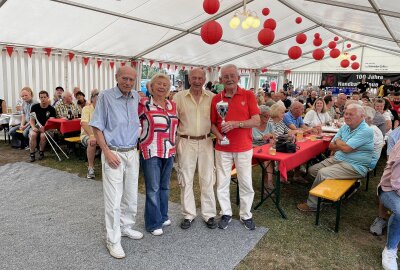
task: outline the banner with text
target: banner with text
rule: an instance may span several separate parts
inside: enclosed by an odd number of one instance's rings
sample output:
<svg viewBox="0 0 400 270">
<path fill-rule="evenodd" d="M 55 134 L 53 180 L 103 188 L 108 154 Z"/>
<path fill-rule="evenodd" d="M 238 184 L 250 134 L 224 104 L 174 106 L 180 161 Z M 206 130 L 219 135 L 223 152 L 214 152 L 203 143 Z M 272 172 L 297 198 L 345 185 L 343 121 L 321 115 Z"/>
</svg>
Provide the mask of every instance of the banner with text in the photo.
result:
<svg viewBox="0 0 400 270">
<path fill-rule="evenodd" d="M 400 74 L 396 73 L 322 73 L 322 81 L 326 80 L 325 81 L 325 85 L 328 87 L 351 88 L 355 88 L 360 83 L 363 78 L 365 78 L 367 83 L 369 84 L 371 88 L 378 88 L 382 84 L 382 80 L 390 79 L 392 84 L 396 81 L 400 81 Z"/>
</svg>

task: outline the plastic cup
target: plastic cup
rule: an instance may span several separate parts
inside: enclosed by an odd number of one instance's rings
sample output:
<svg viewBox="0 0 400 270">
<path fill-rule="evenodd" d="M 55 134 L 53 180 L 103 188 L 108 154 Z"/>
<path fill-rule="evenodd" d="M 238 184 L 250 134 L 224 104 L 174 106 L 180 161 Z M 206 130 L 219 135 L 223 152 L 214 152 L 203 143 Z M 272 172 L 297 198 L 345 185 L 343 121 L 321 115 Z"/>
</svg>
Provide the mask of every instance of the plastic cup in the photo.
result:
<svg viewBox="0 0 400 270">
<path fill-rule="evenodd" d="M 272 146 L 269 148 L 269 154 L 272 155 L 276 155 L 276 148 Z"/>
<path fill-rule="evenodd" d="M 298 142 L 302 142 L 304 140 L 304 136 L 303 131 L 298 131 L 296 135 L 296 139 Z"/>
</svg>

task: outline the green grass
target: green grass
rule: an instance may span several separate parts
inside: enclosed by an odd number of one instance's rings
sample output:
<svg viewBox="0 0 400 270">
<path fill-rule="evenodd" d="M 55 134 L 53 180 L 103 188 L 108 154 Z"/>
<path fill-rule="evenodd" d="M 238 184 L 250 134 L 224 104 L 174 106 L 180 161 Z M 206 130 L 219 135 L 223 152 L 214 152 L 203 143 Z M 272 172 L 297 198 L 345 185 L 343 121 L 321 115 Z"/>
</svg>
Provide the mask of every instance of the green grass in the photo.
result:
<svg viewBox="0 0 400 270">
<path fill-rule="evenodd" d="M 371 177 L 369 192 L 364 192 L 365 182 L 358 192 L 349 200 L 342 205 L 342 215 L 339 233 L 333 232 L 335 221 L 335 209 L 331 207 L 325 208 L 321 215 L 321 226 L 314 226 L 315 214 L 302 213 L 296 209 L 296 204 L 305 201 L 309 190 L 308 186 L 296 184 L 283 184 L 282 196 L 282 206 L 288 216 L 287 220 L 281 218 L 271 201 L 267 200 L 259 209 L 253 212 L 255 221 L 258 227 L 263 226 L 269 228 L 269 231 L 237 267 L 237 269 L 381 269 L 381 253 L 385 244 L 385 236 L 375 237 L 369 233 L 369 227 L 377 214 L 377 205 L 376 186 L 381 176 L 385 160 L 380 160 L 377 177 Z M 86 178 L 86 163 L 82 160 L 77 159 L 75 155 L 71 155 L 71 159 L 60 162 L 56 159 L 50 148 L 46 153 L 46 159 L 36 163 L 75 174 Z M 180 204 L 180 191 L 175 172 L 171 176 L 170 195 L 170 201 Z M 256 166 L 253 170 L 253 181 L 256 194 L 254 204 L 258 203 L 260 194 L 260 169 Z M 8 145 L 0 144 L 1 156 L 7 156 L 7 151 L 15 151 L 9 153 L 23 153 L 23 160 L 27 161 L 28 155 L 22 150 L 10 150 Z M 96 158 L 96 182 L 101 180 L 101 168 L 100 159 Z M 196 177 L 195 184 L 196 203 L 199 207 L 199 188 Z M 139 191 L 144 194 L 143 174 L 140 174 L 139 183 Z M 236 186 L 232 184 L 231 189 L 231 195 L 232 203 L 235 202 Z M 234 217 L 238 218 L 238 208 L 233 204 Z"/>
</svg>

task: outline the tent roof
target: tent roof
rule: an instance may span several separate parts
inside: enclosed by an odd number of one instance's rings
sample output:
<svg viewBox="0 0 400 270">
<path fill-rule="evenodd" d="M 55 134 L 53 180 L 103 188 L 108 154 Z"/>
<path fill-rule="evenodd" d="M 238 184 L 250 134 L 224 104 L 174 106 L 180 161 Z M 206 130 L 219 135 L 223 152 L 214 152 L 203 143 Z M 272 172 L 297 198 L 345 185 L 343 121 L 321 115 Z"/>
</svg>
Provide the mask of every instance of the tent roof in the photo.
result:
<svg viewBox="0 0 400 270">
<path fill-rule="evenodd" d="M 356 48 L 362 46 L 400 55 L 400 6 L 397 1 L 383 0 L 338 0 L 334 1 L 320 0 L 247 0 L 247 9 L 256 11 L 262 22 L 266 17 L 260 13 L 265 6 L 272 12 L 266 18 L 274 18 L 277 22 L 274 43 L 269 46 L 261 46 L 258 42 L 257 36 L 260 29 L 231 29 L 228 24 L 235 11 L 243 6 L 243 0 L 220 0 L 219 13 L 210 16 L 204 12 L 202 6 L 203 0 L 176 0 L 172 1 L 150 0 L 29 0 L 0 0 L 0 43 L 26 46 L 47 47 L 98 55 L 121 57 L 151 59 L 157 61 L 190 65 L 217 66 L 227 63 L 232 63 L 242 68 L 266 68 L 278 70 L 291 69 L 315 62 L 310 53 L 316 48 L 312 43 L 314 33 L 320 33 L 327 54 L 326 44 L 336 36 L 340 37 L 337 47 L 342 48 L 343 44 L 349 42 Z M 201 26 L 210 19 L 216 19 L 222 26 L 224 33 L 221 41 L 214 45 L 205 44 L 199 35 Z M 295 36 L 302 32 L 306 33 L 308 38 L 306 43 L 302 45 L 303 55 L 300 59 L 293 61 L 288 58 L 287 51 L 291 46 L 296 45 Z M 294 19 L 300 15 L 303 19 L 302 24 L 296 24 Z"/>
</svg>

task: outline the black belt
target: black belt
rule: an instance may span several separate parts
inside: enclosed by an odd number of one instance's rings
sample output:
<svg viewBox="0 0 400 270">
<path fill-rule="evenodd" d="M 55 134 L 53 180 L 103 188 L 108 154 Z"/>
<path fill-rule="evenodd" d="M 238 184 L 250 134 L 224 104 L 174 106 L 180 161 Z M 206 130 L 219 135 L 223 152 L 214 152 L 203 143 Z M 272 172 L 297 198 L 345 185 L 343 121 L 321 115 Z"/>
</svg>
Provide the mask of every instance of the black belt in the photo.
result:
<svg viewBox="0 0 400 270">
<path fill-rule="evenodd" d="M 191 140 L 201 140 L 206 139 L 210 137 L 210 134 L 205 134 L 207 135 L 195 136 L 183 135 L 179 135 L 180 137 Z"/>
<path fill-rule="evenodd" d="M 122 148 L 118 147 L 108 146 L 109 149 L 113 151 L 120 152 L 126 152 L 131 151 L 136 149 L 136 145 L 135 147 L 126 148 Z"/>
</svg>

